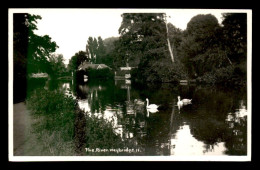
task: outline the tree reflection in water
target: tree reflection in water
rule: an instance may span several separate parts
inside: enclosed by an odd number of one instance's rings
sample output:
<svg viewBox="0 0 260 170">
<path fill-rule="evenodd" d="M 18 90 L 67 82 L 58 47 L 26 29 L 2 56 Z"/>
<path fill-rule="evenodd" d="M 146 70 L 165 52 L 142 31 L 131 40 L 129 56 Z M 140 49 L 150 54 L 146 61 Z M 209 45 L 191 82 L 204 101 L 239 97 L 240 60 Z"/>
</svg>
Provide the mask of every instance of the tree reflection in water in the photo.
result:
<svg viewBox="0 0 260 170">
<path fill-rule="evenodd" d="M 229 155 L 245 155 L 247 152 L 247 121 L 246 98 L 246 92 L 227 91 L 217 88 L 212 88 L 196 86 L 172 86 L 171 84 L 155 85 L 143 85 L 125 84 L 125 81 L 116 81 L 117 82 L 109 81 L 94 81 L 72 87 L 74 83 L 70 83 L 70 88 L 76 90 L 71 92 L 77 98 L 80 108 L 85 109 L 88 116 L 94 115 L 111 123 L 114 136 L 120 137 L 120 142 L 113 140 L 119 144 L 115 146 L 141 149 L 138 152 L 125 155 Z M 137 99 L 145 102 L 145 98 L 149 98 L 151 102 L 159 105 L 162 104 L 166 105 L 165 109 L 153 114 L 148 114 L 145 105 L 140 105 L 136 104 Z M 188 98 L 192 98 L 192 104 L 185 106 L 179 110 L 176 104 L 178 95 Z M 109 147 L 106 137 L 100 131 L 101 139 L 95 138 L 98 142 L 94 146 L 101 148 L 105 146 Z M 104 153 L 104 155 L 115 155 L 115 153 Z M 79 114 L 78 119 L 83 119 Z M 78 133 L 84 133 L 82 130 Z M 96 142 L 91 139 L 92 143 Z M 85 146 L 89 145 L 85 142 Z M 83 129 L 86 127 L 79 127 Z"/>
</svg>

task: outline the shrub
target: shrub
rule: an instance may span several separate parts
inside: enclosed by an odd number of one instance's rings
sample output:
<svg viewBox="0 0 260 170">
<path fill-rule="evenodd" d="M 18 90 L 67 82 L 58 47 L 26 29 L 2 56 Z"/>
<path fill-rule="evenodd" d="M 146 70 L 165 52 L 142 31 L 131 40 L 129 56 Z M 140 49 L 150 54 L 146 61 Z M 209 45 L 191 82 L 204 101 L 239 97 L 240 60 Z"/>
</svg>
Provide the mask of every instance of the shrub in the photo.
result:
<svg viewBox="0 0 260 170">
<path fill-rule="evenodd" d="M 102 149 L 117 148 L 131 147 L 132 144 L 127 143 L 120 138 L 114 131 L 113 122 L 108 121 L 105 119 L 92 116 L 79 109 L 77 101 L 71 97 L 65 95 L 63 91 L 59 90 L 55 90 L 51 91 L 40 88 L 33 92 L 31 96 L 27 100 L 27 105 L 34 119 L 33 130 L 39 140 L 36 144 L 43 146 L 44 150 L 38 155 L 107 155 L 112 153 L 87 153 L 85 150 L 86 147 L 91 148 L 98 148 Z M 117 154 L 116 152 L 111 154 Z M 124 155 L 126 153 L 120 153 Z"/>
<path fill-rule="evenodd" d="M 50 132 L 53 131 L 58 131 L 62 132 L 62 136 L 64 137 L 64 140 L 71 140 L 73 136 L 74 122 L 73 124 L 74 117 L 75 107 L 77 104 L 75 100 L 71 97 L 67 96 L 61 91 L 57 90 L 53 91 L 49 91 L 44 89 L 38 89 L 31 95 L 27 101 L 27 105 L 29 110 L 32 112 L 33 116 L 38 117 L 42 117 L 42 120 L 34 127 L 36 127 L 36 131 L 39 131 L 46 130 Z"/>
<path fill-rule="evenodd" d="M 141 77 L 146 81 L 153 82 L 177 82 L 182 79 L 188 79 L 187 74 L 184 69 L 183 65 L 177 60 L 173 63 L 167 59 L 161 59 L 156 62 L 150 62 L 148 66 L 144 68 L 138 70 L 137 73 Z"/>
<path fill-rule="evenodd" d="M 51 91 L 40 88 L 34 91 L 31 96 L 29 96 L 26 102 L 27 106 L 31 113 L 34 120 L 34 124 L 32 124 L 33 130 L 39 140 L 38 144 L 43 145 L 45 150 L 38 154 L 51 155 L 75 155 L 74 150 L 74 141 L 73 143 L 74 135 L 74 128 L 75 110 L 77 103 L 73 98 L 65 95 L 62 91 L 58 90 Z"/>
<path fill-rule="evenodd" d="M 197 78 L 198 82 L 203 83 L 215 85 L 220 85 L 231 86 L 235 85 L 242 86 L 246 85 L 246 73 L 238 66 L 227 66 L 229 67 L 225 67 L 218 69 L 214 70 L 210 72 L 205 73 L 203 76 Z"/>
</svg>

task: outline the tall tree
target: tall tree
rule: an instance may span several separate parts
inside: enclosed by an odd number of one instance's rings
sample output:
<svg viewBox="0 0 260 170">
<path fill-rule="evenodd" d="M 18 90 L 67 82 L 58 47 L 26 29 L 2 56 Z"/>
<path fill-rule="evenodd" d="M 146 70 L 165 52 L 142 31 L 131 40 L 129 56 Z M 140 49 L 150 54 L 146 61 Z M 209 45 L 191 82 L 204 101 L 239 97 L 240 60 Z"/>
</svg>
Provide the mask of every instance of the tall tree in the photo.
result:
<svg viewBox="0 0 260 170">
<path fill-rule="evenodd" d="M 165 22 L 167 35 L 167 39 L 168 47 L 172 62 L 174 62 L 174 58 L 172 50 L 172 48 L 169 37 L 169 34 L 167 20 L 167 16 L 165 13 Z"/>
<path fill-rule="evenodd" d="M 14 88 L 13 86 L 14 99 L 14 103 L 18 102 L 22 100 L 26 97 L 26 93 L 27 79 L 26 80 L 27 72 L 27 58 L 28 48 L 29 34 L 29 30 L 28 21 L 29 15 L 24 13 L 19 13 L 21 14 L 13 14 L 13 81 Z M 31 24 L 36 24 L 32 22 L 31 22 Z"/>
<path fill-rule="evenodd" d="M 66 67 L 64 63 L 64 58 L 62 54 L 52 54 L 49 58 L 50 68 L 50 72 L 49 70 L 50 75 L 53 75 L 51 76 L 56 77 L 63 76 L 66 71 Z"/>
<path fill-rule="evenodd" d="M 79 65 L 86 61 L 87 62 L 89 62 L 91 60 L 85 51 L 80 51 L 76 53 L 75 52 L 74 57 L 73 55 L 69 61 L 68 68 L 70 72 L 72 71 L 76 71 L 78 69 Z"/>
<path fill-rule="evenodd" d="M 180 50 L 180 46 L 182 41 L 183 35 L 183 31 L 175 26 L 171 23 L 166 24 L 168 25 L 168 31 L 169 39 L 171 43 L 171 46 L 174 57 L 175 55 L 175 60 L 179 57 L 178 54 L 179 56 Z"/>
<path fill-rule="evenodd" d="M 188 70 L 191 77 L 195 77 L 203 75 L 204 73 L 212 70 L 213 69 L 222 67 L 230 63 L 221 44 L 222 43 L 220 26 L 216 17 L 210 14 L 205 15 L 199 14 L 191 19 L 187 25 L 187 29 L 184 32 L 183 39 L 181 45 L 181 52 L 182 60 L 185 64 Z"/>
<path fill-rule="evenodd" d="M 49 65 L 47 60 L 50 54 L 55 51 L 58 47 L 56 43 L 51 41 L 51 38 L 47 35 L 43 36 L 39 36 L 34 34 L 34 30 L 37 30 L 37 20 L 42 18 L 41 16 L 35 15 L 31 15 L 27 13 L 14 13 L 13 16 L 13 51 L 14 57 L 13 55 L 14 67 L 14 96 L 17 97 L 16 93 L 20 93 L 20 91 L 25 91 L 26 93 L 26 81 L 27 73 L 38 71 L 46 71 Z M 20 87 L 24 88 L 21 90 Z"/>
<path fill-rule="evenodd" d="M 223 42 L 226 47 L 226 51 L 228 51 L 228 54 L 231 60 L 236 63 L 244 62 L 246 60 L 247 48 L 247 14 L 245 13 L 224 13 L 223 15 L 222 13 L 223 19 L 222 23 L 223 27 L 223 31 L 224 37 Z"/>
<path fill-rule="evenodd" d="M 115 43 L 118 39 L 118 37 L 110 37 L 103 40 L 103 41 L 105 49 L 105 55 L 102 60 L 102 64 L 103 63 L 107 65 L 112 68 L 114 68 L 113 58 L 117 55 L 117 52 L 115 50 Z"/>
<path fill-rule="evenodd" d="M 103 41 L 106 51 L 106 53 L 108 53 L 112 52 L 115 48 L 115 46 L 114 42 L 120 38 L 118 37 L 110 37 L 103 40 Z"/>
<path fill-rule="evenodd" d="M 49 66 L 49 59 L 51 54 L 56 51 L 56 47 L 57 49 L 58 47 L 56 43 L 51 41 L 51 39 L 48 35 L 40 36 L 33 34 L 32 34 L 29 41 L 28 54 L 28 71 L 29 73 L 36 72 L 47 72 L 48 74 Z"/>
<path fill-rule="evenodd" d="M 96 63 L 96 59 L 98 48 L 98 42 L 96 38 L 90 37 L 89 36 L 86 47 L 86 51 L 90 53 L 89 54 L 90 61 Z"/>
<path fill-rule="evenodd" d="M 165 82 L 174 81 L 174 79 L 180 76 L 175 77 L 176 73 L 180 71 L 181 67 L 180 68 L 176 62 L 172 63 L 171 53 L 169 51 L 169 46 L 170 48 L 168 40 L 166 22 L 164 13 L 123 13 L 122 16 L 123 20 L 121 25 L 119 29 L 120 37 L 116 44 L 117 44 L 115 50 L 118 53 L 115 56 L 114 63 L 117 67 L 124 64 L 128 59 L 130 66 L 138 66 L 137 76 L 142 79 L 146 81 L 161 81 Z"/>
<path fill-rule="evenodd" d="M 106 50 L 104 44 L 104 43 L 101 37 L 99 35 L 98 40 L 98 44 L 96 58 L 96 63 L 100 63 L 98 64 L 103 63 L 104 63 L 105 59 L 106 60 L 105 58 L 106 54 Z"/>
<path fill-rule="evenodd" d="M 123 20 L 121 25 L 119 29 L 120 36 L 119 41 L 121 45 L 121 51 L 124 52 L 123 58 L 125 62 L 127 58 L 130 63 L 137 55 L 139 58 L 141 63 L 145 63 L 146 60 L 151 59 L 157 59 L 163 57 L 166 46 L 166 29 L 164 23 L 164 13 L 126 13 L 122 15 Z"/>
</svg>

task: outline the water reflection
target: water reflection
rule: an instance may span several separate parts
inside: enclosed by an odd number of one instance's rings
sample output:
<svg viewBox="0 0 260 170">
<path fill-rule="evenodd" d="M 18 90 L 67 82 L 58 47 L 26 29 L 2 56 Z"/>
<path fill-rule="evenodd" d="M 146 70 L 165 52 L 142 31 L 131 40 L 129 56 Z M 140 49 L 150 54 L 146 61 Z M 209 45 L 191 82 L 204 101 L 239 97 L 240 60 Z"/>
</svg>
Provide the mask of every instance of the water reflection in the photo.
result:
<svg viewBox="0 0 260 170">
<path fill-rule="evenodd" d="M 179 130 L 177 130 L 176 134 L 172 137 L 170 141 L 171 151 L 171 155 L 183 155 L 187 156 L 198 155 L 223 155 L 223 154 L 225 150 L 224 142 L 220 142 L 215 145 L 209 145 L 211 146 L 206 145 L 202 142 L 197 140 L 191 133 L 190 126 L 188 125 L 182 125 Z"/>
<path fill-rule="evenodd" d="M 170 84 L 164 84 L 160 86 L 151 84 L 140 86 L 124 80 L 117 80 L 115 81 L 92 81 L 82 84 L 73 84 L 73 82 L 63 82 L 61 85 L 67 95 L 71 95 L 78 100 L 79 107 L 85 111 L 85 116 L 95 116 L 99 118 L 103 118 L 112 124 L 114 131 L 122 140 L 131 142 L 133 146 L 140 148 L 140 155 L 238 155 L 246 155 L 246 151 L 247 124 L 246 93 L 240 93 L 229 91 L 225 91 L 215 88 L 208 88 L 197 86 L 173 86 Z M 164 106 L 164 109 L 156 112 L 146 109 L 146 103 L 144 102 L 146 98 L 158 105 Z M 182 107 L 178 107 L 177 102 L 177 96 L 181 95 L 184 98 L 192 98 L 192 104 L 186 105 Z M 83 119 L 79 115 L 78 119 Z"/>
</svg>

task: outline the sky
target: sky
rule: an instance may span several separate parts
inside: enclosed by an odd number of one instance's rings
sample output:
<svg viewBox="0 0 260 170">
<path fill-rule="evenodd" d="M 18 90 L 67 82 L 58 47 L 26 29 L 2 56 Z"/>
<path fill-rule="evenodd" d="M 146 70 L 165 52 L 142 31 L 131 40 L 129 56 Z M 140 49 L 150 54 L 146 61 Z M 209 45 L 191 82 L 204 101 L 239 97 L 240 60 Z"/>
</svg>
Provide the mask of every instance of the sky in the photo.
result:
<svg viewBox="0 0 260 170">
<path fill-rule="evenodd" d="M 59 47 L 55 53 L 62 54 L 65 60 L 65 64 L 68 64 L 70 58 L 76 53 L 81 50 L 85 52 L 86 48 L 87 40 L 89 36 L 96 37 L 100 36 L 103 40 L 109 37 L 119 37 L 118 30 L 122 22 L 121 14 L 125 12 L 164 12 L 171 17 L 166 20 L 182 30 L 186 29 L 187 24 L 191 18 L 199 14 L 213 14 L 218 20 L 220 24 L 222 20 L 221 13 L 225 12 L 229 12 L 232 10 L 202 9 L 143 9 L 26 9 L 21 9 L 16 12 L 27 12 L 33 14 L 39 15 L 43 18 L 41 20 L 37 20 L 37 24 L 38 30 L 35 31 L 35 34 L 40 35 L 49 35 L 52 39 L 52 41 L 55 41 Z"/>
</svg>

